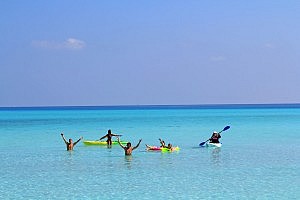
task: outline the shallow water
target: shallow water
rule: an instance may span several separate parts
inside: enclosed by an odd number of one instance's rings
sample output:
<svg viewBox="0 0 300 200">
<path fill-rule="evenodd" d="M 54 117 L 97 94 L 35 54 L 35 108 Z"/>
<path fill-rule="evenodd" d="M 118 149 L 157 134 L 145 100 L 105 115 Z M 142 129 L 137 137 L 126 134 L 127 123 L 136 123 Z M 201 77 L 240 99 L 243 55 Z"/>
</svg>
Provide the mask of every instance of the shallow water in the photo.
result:
<svg viewBox="0 0 300 200">
<path fill-rule="evenodd" d="M 300 108 L 276 108 L 253 107 L 249 108 L 229 107 L 156 107 L 78 108 L 68 109 L 64 108 L 48 109 L 0 109 L 0 199 L 133 199 L 248 199 L 300 199 L 300 159 L 299 154 Z M 86 146 L 81 142 L 75 146 L 74 151 L 68 153 L 59 133 L 64 132 L 66 137 L 76 140 L 81 136 L 91 140 L 98 139 L 106 133 L 108 129 L 123 135 L 121 139 L 130 141 L 135 145 L 141 137 L 143 140 L 139 148 L 133 152 L 133 156 L 125 156 L 123 151 L 118 145 L 111 148 L 94 146 Z M 208 139 L 214 130 L 221 131 L 226 125 L 231 125 L 230 129 L 222 133 L 221 141 L 224 145 L 220 148 L 199 148 L 198 144 Z M 181 147 L 180 151 L 171 153 L 149 152 L 145 151 L 145 144 L 158 145 L 158 138 L 163 138 L 166 142 Z"/>
</svg>

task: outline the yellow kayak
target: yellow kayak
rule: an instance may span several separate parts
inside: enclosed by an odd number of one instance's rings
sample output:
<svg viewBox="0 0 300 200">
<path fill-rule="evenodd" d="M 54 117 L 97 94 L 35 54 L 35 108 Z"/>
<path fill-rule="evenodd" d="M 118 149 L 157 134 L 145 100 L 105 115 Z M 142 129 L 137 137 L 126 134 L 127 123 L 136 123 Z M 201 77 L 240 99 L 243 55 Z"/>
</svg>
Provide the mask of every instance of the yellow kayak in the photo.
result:
<svg viewBox="0 0 300 200">
<path fill-rule="evenodd" d="M 171 149 L 164 147 L 165 148 L 161 148 L 161 151 L 166 152 L 179 151 L 180 149 L 177 145 L 176 147 L 172 147 Z"/>
</svg>

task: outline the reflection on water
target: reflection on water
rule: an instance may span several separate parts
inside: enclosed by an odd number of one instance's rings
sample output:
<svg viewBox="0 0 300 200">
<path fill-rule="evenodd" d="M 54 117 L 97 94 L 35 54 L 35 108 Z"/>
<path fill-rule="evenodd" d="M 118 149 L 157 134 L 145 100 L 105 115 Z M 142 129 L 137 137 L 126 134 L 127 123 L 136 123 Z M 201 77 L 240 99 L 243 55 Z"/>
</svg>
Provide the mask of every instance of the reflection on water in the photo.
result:
<svg viewBox="0 0 300 200">
<path fill-rule="evenodd" d="M 219 166 L 220 164 L 220 155 L 221 149 L 222 148 L 219 147 L 211 149 L 211 161 L 213 165 Z"/>
<path fill-rule="evenodd" d="M 66 151 L 65 154 L 61 154 L 62 157 L 60 158 L 63 163 L 63 167 L 64 166 L 66 170 L 72 170 L 74 168 L 76 160 L 74 160 L 74 156 L 76 155 L 76 152 L 72 151 Z M 65 156 L 66 155 L 68 156 Z"/>
<path fill-rule="evenodd" d="M 124 159 L 125 163 L 124 161 L 125 166 L 129 169 L 131 169 L 132 165 L 131 167 L 132 159 L 132 155 L 125 155 Z"/>
</svg>

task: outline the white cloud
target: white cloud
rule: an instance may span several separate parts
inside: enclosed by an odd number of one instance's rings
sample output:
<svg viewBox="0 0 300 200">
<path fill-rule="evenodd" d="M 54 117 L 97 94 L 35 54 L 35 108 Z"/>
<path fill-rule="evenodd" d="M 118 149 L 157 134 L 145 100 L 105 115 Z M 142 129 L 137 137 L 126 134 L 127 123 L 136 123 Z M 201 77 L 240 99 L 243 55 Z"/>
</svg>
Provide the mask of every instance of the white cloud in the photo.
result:
<svg viewBox="0 0 300 200">
<path fill-rule="evenodd" d="M 86 43 L 84 41 L 73 38 L 69 38 L 63 42 L 49 41 L 45 40 L 39 41 L 33 41 L 32 44 L 33 46 L 38 48 L 53 49 L 61 49 L 74 50 L 78 50 L 83 49 L 86 45 Z"/>
<path fill-rule="evenodd" d="M 224 56 L 211 56 L 210 59 L 210 61 L 216 62 L 220 62 L 226 60 L 226 57 Z"/>
<path fill-rule="evenodd" d="M 63 45 L 65 48 L 72 49 L 80 49 L 84 48 L 86 44 L 84 43 L 86 42 L 77 39 L 71 38 L 70 38 L 66 40 Z"/>
</svg>

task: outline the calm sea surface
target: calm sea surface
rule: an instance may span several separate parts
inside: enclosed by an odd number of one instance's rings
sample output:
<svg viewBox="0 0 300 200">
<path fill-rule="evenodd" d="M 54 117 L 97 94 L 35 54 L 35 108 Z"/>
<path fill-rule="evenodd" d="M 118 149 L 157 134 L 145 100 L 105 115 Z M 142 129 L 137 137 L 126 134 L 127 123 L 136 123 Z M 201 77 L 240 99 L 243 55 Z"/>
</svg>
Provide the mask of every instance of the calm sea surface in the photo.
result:
<svg viewBox="0 0 300 200">
<path fill-rule="evenodd" d="M 173 106 L 85 107 L 31 108 L 0 108 L 0 199 L 300 199 L 300 105 L 252 105 L 246 106 L 232 105 L 230 106 Z M 135 145 L 141 137 L 142 142 L 139 148 L 134 151 L 132 156 L 124 156 L 124 152 L 118 145 L 111 148 L 95 146 L 86 146 L 81 142 L 76 145 L 73 152 L 68 152 L 60 135 L 62 131 L 67 139 L 72 137 L 74 141 L 82 136 L 87 140 L 95 140 L 106 134 L 109 128 L 115 133 L 123 135 L 122 140 L 130 141 Z M 180 151 L 171 153 L 149 152 L 145 151 L 145 144 L 154 145 L 159 145 L 158 137 L 180 147 Z M 231 126 L 230 130 L 223 131 L 221 141 L 224 145 L 220 148 L 200 148 L 198 144 L 208 139 L 213 131 L 221 131 L 227 124 Z"/>
</svg>

